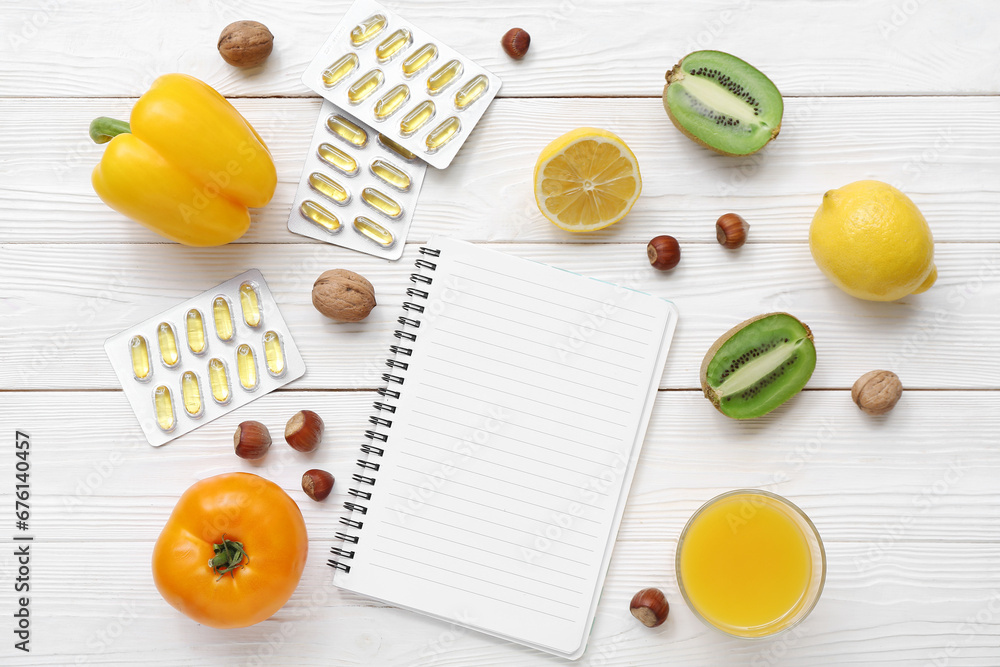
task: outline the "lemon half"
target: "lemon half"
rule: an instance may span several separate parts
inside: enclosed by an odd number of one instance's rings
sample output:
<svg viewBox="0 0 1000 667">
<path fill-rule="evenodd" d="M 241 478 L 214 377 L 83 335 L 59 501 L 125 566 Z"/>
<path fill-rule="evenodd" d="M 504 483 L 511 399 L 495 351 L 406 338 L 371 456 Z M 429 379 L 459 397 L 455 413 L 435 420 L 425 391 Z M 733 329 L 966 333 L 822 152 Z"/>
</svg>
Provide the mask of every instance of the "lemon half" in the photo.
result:
<svg viewBox="0 0 1000 667">
<path fill-rule="evenodd" d="M 641 179 L 637 159 L 625 142 L 613 133 L 600 129 L 584 127 L 572 131 L 551 142 L 540 154 L 534 170 L 534 185 L 536 202 L 543 216 L 557 226 L 571 232 L 595 231 L 611 225 L 625 217 L 637 200 L 641 191 Z"/>
</svg>

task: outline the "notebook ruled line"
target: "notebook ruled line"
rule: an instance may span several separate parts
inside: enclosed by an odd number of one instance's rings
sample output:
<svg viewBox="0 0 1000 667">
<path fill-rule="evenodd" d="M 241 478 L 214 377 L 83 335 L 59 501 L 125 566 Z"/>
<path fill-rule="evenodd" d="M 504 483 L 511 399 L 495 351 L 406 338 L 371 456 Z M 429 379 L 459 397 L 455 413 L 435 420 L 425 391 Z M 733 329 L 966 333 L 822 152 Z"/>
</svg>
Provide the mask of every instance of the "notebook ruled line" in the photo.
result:
<svg viewBox="0 0 1000 667">
<path fill-rule="evenodd" d="M 473 515 L 437 505 L 424 499 L 423 506 L 424 506 L 473 519 L 479 522 L 487 523 L 497 526 L 506 530 L 518 532 L 535 537 L 540 537 L 539 533 L 534 532 L 487 519 L 479 516 Z M 572 548 L 578 549 L 586 552 L 593 553 L 593 549 L 570 543 L 560 539 L 546 538 L 551 541 Z M 389 491 L 388 495 L 396 497 L 405 500 L 409 498 Z M 586 536 L 593 538 L 590 534 Z"/>
<path fill-rule="evenodd" d="M 400 529 L 409 531 L 422 536 L 429 537 L 437 541 L 445 541 L 456 545 L 473 549 L 484 553 L 501 557 L 505 559 L 521 563 L 526 563 L 523 559 L 516 558 L 500 553 L 472 545 L 465 542 L 461 542 L 447 538 L 437 534 L 419 530 L 387 521 L 386 520 L 385 525 Z M 537 568 L 553 572 L 586 582 L 586 577 L 572 574 L 563 569 L 553 568 L 535 563 L 530 563 L 531 568 Z M 393 539 L 386 535 L 386 539 Z"/>
<path fill-rule="evenodd" d="M 556 511 L 551 506 L 535 503 L 487 489 L 458 481 L 453 479 L 449 479 L 447 484 L 453 484 L 473 489 L 479 491 L 536 507 L 547 510 Z M 417 489 L 422 489 L 421 485 L 406 481 L 396 478 L 395 481 L 406 484 Z M 423 475 L 424 473 L 416 469 L 401 465 L 397 466 L 401 469 Z M 577 519 L 600 525 L 600 521 L 581 516 L 576 516 Z"/>
<path fill-rule="evenodd" d="M 556 291 L 576 297 L 603 304 L 603 301 L 574 292 L 569 291 L 547 285 L 542 285 L 533 281 L 530 281 L 518 276 L 507 274 L 463 261 L 459 259 L 454 259 L 455 263 L 473 268 L 478 271 L 484 271 L 510 279 L 552 291 Z M 617 305 L 616 308 L 642 316 L 656 319 L 656 315 L 638 310 L 628 308 L 624 306 Z"/>
<path fill-rule="evenodd" d="M 393 541 L 408 547 L 419 549 L 441 556 L 458 560 L 482 567 L 484 563 L 460 557 L 448 552 L 444 552 L 419 545 L 409 543 L 387 535 L 383 538 Z M 536 582 L 579 595 L 583 594 L 575 589 L 558 585 L 546 580 L 534 578 L 521 573 L 509 571 L 495 566 L 489 566 L 490 570 L 505 573 L 523 579 Z"/>
<path fill-rule="evenodd" d="M 466 589 L 450 584 L 396 569 L 375 562 L 371 562 L 373 566 L 392 571 L 409 576 L 412 576 L 432 583 L 490 599 L 524 609 L 572 623 L 574 619 L 564 617 L 554 614 L 542 611 L 535 608 L 522 605 L 498 598 L 474 591 Z"/>
</svg>

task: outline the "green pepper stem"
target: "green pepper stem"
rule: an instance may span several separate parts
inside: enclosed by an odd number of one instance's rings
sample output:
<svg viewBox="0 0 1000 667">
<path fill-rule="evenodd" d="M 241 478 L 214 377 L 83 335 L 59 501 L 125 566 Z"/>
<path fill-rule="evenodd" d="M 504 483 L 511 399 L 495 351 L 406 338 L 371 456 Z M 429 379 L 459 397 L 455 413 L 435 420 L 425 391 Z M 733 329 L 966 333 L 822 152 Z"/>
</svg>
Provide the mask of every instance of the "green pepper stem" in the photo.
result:
<svg viewBox="0 0 1000 667">
<path fill-rule="evenodd" d="M 130 124 L 127 122 L 108 117 L 98 117 L 93 120 L 89 127 L 89 133 L 90 137 L 95 143 L 100 144 L 106 143 L 119 134 L 131 132 Z"/>
<path fill-rule="evenodd" d="M 230 540 L 223 534 L 221 543 L 217 543 L 213 544 L 215 555 L 213 558 L 209 559 L 208 564 L 215 574 L 219 575 L 217 581 L 222 579 L 226 574 L 232 574 L 235 569 L 244 567 L 243 561 L 245 557 L 249 563 L 249 557 L 245 550 L 241 542 Z"/>
</svg>

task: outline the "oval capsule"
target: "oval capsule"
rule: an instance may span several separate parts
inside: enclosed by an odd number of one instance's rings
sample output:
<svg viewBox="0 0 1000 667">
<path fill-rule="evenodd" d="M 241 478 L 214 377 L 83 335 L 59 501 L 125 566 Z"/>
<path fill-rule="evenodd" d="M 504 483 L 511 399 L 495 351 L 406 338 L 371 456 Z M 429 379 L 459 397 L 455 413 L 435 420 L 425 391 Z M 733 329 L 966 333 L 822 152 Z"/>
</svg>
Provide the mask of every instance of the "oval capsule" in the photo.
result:
<svg viewBox="0 0 1000 667">
<path fill-rule="evenodd" d="M 332 114 L 327 121 L 327 127 L 329 131 L 349 144 L 358 148 L 363 148 L 367 145 L 368 137 L 364 129 L 347 119 L 337 114 Z"/>
<path fill-rule="evenodd" d="M 379 133 L 378 138 L 379 143 L 384 148 L 394 153 L 403 159 L 409 161 L 416 160 L 416 154 L 408 150 L 399 144 Z"/>
<path fill-rule="evenodd" d="M 358 174 L 358 164 L 354 158 L 342 150 L 328 143 L 321 143 L 317 149 L 317 153 L 322 160 L 345 175 L 352 176 Z"/>
<path fill-rule="evenodd" d="M 464 85 L 456 92 L 454 100 L 455 106 L 460 112 L 472 104 L 477 100 L 488 90 L 489 84 L 488 78 L 485 75 L 481 74 L 473 78 Z"/>
<path fill-rule="evenodd" d="M 308 179 L 310 187 L 327 199 L 336 204 L 342 206 L 347 205 L 351 199 L 350 193 L 345 187 L 326 175 L 318 172 L 313 172 Z"/>
<path fill-rule="evenodd" d="M 356 105 L 362 102 L 375 92 L 384 82 L 384 75 L 382 71 L 377 68 L 369 71 L 352 84 L 347 93 L 348 100 L 352 105 Z"/>
<path fill-rule="evenodd" d="M 427 80 L 427 90 L 431 95 L 435 95 L 439 93 L 447 87 L 461 75 L 464 69 L 462 64 L 458 59 L 453 59 L 434 72 Z"/>
<path fill-rule="evenodd" d="M 370 41 L 385 29 L 387 22 L 386 16 L 377 13 L 369 17 L 353 28 L 350 35 L 350 39 L 353 46 L 361 46 Z"/>
<path fill-rule="evenodd" d="M 401 69 L 405 77 L 412 78 L 436 59 L 438 51 L 436 45 L 429 43 L 422 46 L 411 54 L 408 58 L 402 62 Z"/>
<path fill-rule="evenodd" d="M 284 353 L 280 336 L 274 331 L 267 331 L 263 337 L 263 343 L 265 362 L 269 374 L 275 377 L 279 377 L 285 373 L 285 362 Z"/>
<path fill-rule="evenodd" d="M 188 346 L 192 353 L 197 354 L 202 354 L 206 348 L 206 339 L 203 316 L 198 309 L 192 308 L 185 314 L 185 327 Z"/>
<path fill-rule="evenodd" d="M 353 226 L 355 230 L 367 238 L 385 248 L 391 247 L 394 243 L 394 238 L 391 232 L 382 226 L 364 216 L 357 216 L 353 222 Z"/>
<path fill-rule="evenodd" d="M 369 168 L 372 174 L 390 186 L 402 192 L 407 192 L 411 186 L 411 180 L 409 176 L 399 168 L 385 160 L 380 158 L 376 158 L 370 163 Z"/>
<path fill-rule="evenodd" d="M 221 359 L 214 358 L 209 361 L 208 367 L 209 379 L 209 384 L 213 399 L 220 405 L 225 405 L 230 401 L 231 397 L 230 385 L 227 367 Z"/>
<path fill-rule="evenodd" d="M 394 200 L 378 190 L 374 188 L 368 187 L 362 191 L 361 198 L 363 202 L 373 209 L 390 218 L 396 219 L 402 214 L 402 207 Z"/>
<path fill-rule="evenodd" d="M 142 335 L 136 335 L 131 338 L 129 344 L 131 360 L 134 378 L 139 381 L 143 382 L 148 381 L 151 376 L 151 366 L 147 341 Z"/>
<path fill-rule="evenodd" d="M 157 336 L 161 359 L 164 365 L 168 367 L 173 367 L 179 362 L 179 351 L 173 326 L 167 322 L 161 322 L 157 328 Z"/>
<path fill-rule="evenodd" d="M 260 325 L 261 319 L 261 311 L 259 297 L 255 286 L 249 282 L 245 282 L 240 285 L 239 292 L 242 312 L 244 321 L 249 327 L 254 328 Z"/>
<path fill-rule="evenodd" d="M 168 387 L 164 385 L 160 385 L 154 390 L 153 397 L 155 418 L 158 426 L 162 431 L 167 432 L 172 431 L 176 423 L 171 393 Z"/>
<path fill-rule="evenodd" d="M 376 56 L 380 63 L 387 62 L 400 53 L 412 42 L 412 33 L 406 28 L 400 28 L 390 35 L 377 46 L 375 51 Z"/>
<path fill-rule="evenodd" d="M 455 137 L 461 127 L 461 123 L 457 117 L 452 116 L 428 133 L 425 142 L 428 153 L 434 153 Z"/>
<path fill-rule="evenodd" d="M 401 84 L 394 87 L 376 102 L 373 108 L 373 112 L 376 120 L 380 121 L 386 119 L 400 109 L 410 97 L 409 89 L 405 84 Z"/>
<path fill-rule="evenodd" d="M 434 117 L 436 110 L 434 103 L 430 100 L 424 100 L 410 111 L 400 122 L 400 133 L 404 136 L 409 136 L 413 134 Z"/>
<path fill-rule="evenodd" d="M 191 370 L 183 372 L 181 383 L 181 387 L 182 403 L 187 414 L 192 417 L 199 417 L 202 413 L 202 404 L 200 384 L 197 375 Z"/>
<path fill-rule="evenodd" d="M 216 333 L 219 339 L 223 341 L 228 341 L 232 339 L 234 332 L 234 328 L 231 309 L 228 300 L 223 296 L 217 296 L 213 301 L 213 317 Z"/>
<path fill-rule="evenodd" d="M 256 360 L 252 349 L 248 344 L 244 343 L 238 346 L 236 351 L 237 371 L 241 386 L 250 392 L 258 387 L 258 378 Z"/>
<path fill-rule="evenodd" d="M 323 83 L 327 88 L 331 88 L 335 86 L 343 80 L 358 67 L 359 59 L 357 55 L 353 53 L 348 53 L 336 61 L 323 71 L 322 76 Z"/>
<path fill-rule="evenodd" d="M 304 200 L 300 206 L 300 213 L 306 219 L 322 228 L 330 233 L 334 233 L 339 232 L 342 227 L 338 218 L 328 210 L 322 206 L 310 200 Z"/>
</svg>

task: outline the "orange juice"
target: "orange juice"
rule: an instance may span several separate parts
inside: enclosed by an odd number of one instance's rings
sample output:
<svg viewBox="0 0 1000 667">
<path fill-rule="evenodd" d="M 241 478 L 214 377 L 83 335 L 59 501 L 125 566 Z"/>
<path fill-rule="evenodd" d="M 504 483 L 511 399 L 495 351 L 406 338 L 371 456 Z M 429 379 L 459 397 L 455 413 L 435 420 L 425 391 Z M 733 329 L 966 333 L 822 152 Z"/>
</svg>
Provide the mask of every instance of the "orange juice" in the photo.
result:
<svg viewBox="0 0 1000 667">
<path fill-rule="evenodd" d="M 690 607 L 709 624 L 727 633 L 742 637 L 759 637 L 773 634 L 789 627 L 808 614 L 821 593 L 825 572 L 821 540 L 807 517 L 796 507 L 779 496 L 759 491 L 747 490 L 724 494 L 710 501 L 692 517 L 685 528 L 678 545 L 677 573 L 683 594 Z"/>
</svg>

